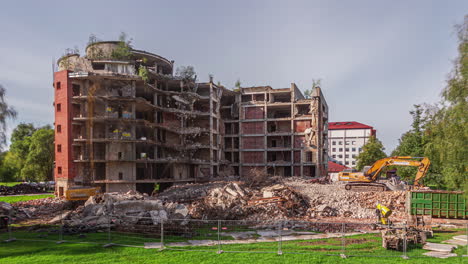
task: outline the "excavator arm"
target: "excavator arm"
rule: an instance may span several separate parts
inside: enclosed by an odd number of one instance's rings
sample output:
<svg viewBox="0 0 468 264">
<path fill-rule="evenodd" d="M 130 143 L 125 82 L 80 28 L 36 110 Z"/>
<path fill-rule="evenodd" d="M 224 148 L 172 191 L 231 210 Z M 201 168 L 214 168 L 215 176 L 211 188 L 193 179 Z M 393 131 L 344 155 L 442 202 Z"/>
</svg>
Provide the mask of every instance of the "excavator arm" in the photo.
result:
<svg viewBox="0 0 468 264">
<path fill-rule="evenodd" d="M 375 162 L 370 168 L 366 169 L 362 172 L 340 172 L 338 177 L 340 181 L 346 181 L 351 182 L 345 186 L 347 190 L 360 188 L 363 189 L 368 189 L 373 188 L 377 191 L 384 190 L 386 189 L 385 185 L 381 183 L 376 183 L 377 178 L 384 168 L 391 166 L 407 166 L 418 167 L 418 171 L 414 183 L 415 186 L 420 186 L 419 181 L 424 178 L 427 173 L 430 163 L 429 158 L 424 157 L 398 156 L 381 159 Z"/>
<path fill-rule="evenodd" d="M 401 156 L 396 156 L 394 157 L 390 157 L 379 160 L 374 163 L 368 170 L 364 172 L 364 175 L 368 177 L 373 181 L 375 181 L 382 170 L 387 167 L 392 165 L 401 166 L 409 166 L 418 167 L 418 172 L 417 172 L 414 184 L 419 186 L 419 181 L 425 176 L 428 170 L 430 163 L 429 159 L 427 157 L 423 157 L 421 161 L 416 159 L 421 159 L 421 157 Z"/>
</svg>

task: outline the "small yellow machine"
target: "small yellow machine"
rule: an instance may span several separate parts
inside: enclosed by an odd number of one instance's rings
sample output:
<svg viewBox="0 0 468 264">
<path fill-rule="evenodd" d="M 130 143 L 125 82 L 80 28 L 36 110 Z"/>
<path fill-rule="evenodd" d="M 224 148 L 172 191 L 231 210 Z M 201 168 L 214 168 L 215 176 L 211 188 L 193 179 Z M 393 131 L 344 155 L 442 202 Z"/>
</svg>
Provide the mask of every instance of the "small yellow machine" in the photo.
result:
<svg viewBox="0 0 468 264">
<path fill-rule="evenodd" d="M 74 187 L 76 188 L 69 189 L 65 192 L 65 196 L 66 200 L 73 201 L 83 200 L 87 200 L 90 196 L 93 196 L 101 192 L 99 187 Z"/>
<path fill-rule="evenodd" d="M 426 174 L 430 165 L 430 160 L 426 157 L 397 156 L 394 157 L 388 157 L 377 161 L 371 166 L 366 166 L 362 172 L 352 171 L 344 171 L 339 173 L 338 176 L 339 181 L 346 181 L 350 182 L 344 187 L 348 190 L 356 190 L 363 189 L 369 191 L 384 191 L 388 188 L 385 184 L 376 182 L 380 173 L 381 173 L 383 169 L 389 166 L 407 166 L 418 167 L 418 171 L 413 185 L 417 187 L 422 187 L 419 182 Z"/>
<path fill-rule="evenodd" d="M 392 210 L 385 206 L 379 203 L 378 203 L 376 207 L 376 212 L 378 219 L 379 222 L 384 225 L 390 225 L 391 223 L 391 221 L 387 218 L 392 214 Z"/>
</svg>

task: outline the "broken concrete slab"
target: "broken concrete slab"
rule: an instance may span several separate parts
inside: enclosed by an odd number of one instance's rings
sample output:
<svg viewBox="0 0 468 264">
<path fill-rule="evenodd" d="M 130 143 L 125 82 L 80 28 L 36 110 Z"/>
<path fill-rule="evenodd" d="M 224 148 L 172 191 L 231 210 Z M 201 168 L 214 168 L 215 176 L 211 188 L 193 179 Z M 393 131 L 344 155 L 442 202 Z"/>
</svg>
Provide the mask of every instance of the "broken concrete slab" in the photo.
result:
<svg viewBox="0 0 468 264">
<path fill-rule="evenodd" d="M 154 225 L 160 224 L 162 222 L 160 221 L 168 220 L 168 216 L 166 211 L 164 210 L 154 210 L 149 212 L 150 215 Z"/>
<path fill-rule="evenodd" d="M 144 212 L 156 210 L 160 210 L 164 209 L 164 207 L 162 201 L 158 200 L 125 200 L 114 203 L 113 205 L 115 214 L 121 215 L 129 213 Z"/>
<path fill-rule="evenodd" d="M 49 224 L 54 224 L 60 222 L 64 219 L 65 219 L 70 215 L 72 211 L 71 210 L 67 210 L 69 211 L 66 211 L 58 215 L 49 221 Z"/>
<path fill-rule="evenodd" d="M 435 243 L 427 242 L 423 247 L 423 249 L 427 250 L 443 252 L 452 252 L 453 249 L 458 247 L 454 245 Z"/>
<path fill-rule="evenodd" d="M 189 243 L 194 246 L 212 246 L 217 244 L 218 242 L 215 240 L 188 240 Z"/>
<path fill-rule="evenodd" d="M 219 234 L 222 236 L 230 236 L 234 238 L 236 240 L 248 239 L 253 237 L 256 233 L 255 231 L 246 231 L 244 232 L 223 232 Z"/>
<path fill-rule="evenodd" d="M 443 243 L 455 245 L 466 246 L 467 244 L 467 242 L 461 240 L 453 239 L 448 239 L 450 240 L 442 241 L 442 243 Z"/>
<path fill-rule="evenodd" d="M 459 236 L 454 236 L 453 239 L 459 240 L 464 242 L 467 243 L 468 241 L 468 236 L 466 235 L 457 235 Z"/>
<path fill-rule="evenodd" d="M 432 257 L 441 258 L 455 257 L 458 255 L 454 253 L 445 252 L 435 251 L 428 251 L 430 252 L 423 253 L 423 255 Z"/>
<path fill-rule="evenodd" d="M 158 249 L 162 248 L 162 243 L 158 242 L 148 242 L 144 243 L 144 248 L 147 249 Z"/>
</svg>

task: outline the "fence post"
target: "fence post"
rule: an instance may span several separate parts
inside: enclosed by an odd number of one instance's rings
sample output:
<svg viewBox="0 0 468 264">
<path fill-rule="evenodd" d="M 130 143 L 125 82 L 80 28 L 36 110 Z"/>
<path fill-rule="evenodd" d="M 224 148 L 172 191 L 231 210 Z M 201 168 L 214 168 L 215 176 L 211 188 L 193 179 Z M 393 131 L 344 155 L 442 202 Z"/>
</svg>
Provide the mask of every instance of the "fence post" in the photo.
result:
<svg viewBox="0 0 468 264">
<path fill-rule="evenodd" d="M 341 228 L 341 239 L 342 245 L 340 257 L 343 258 L 347 258 L 346 254 L 344 253 L 346 253 L 345 242 L 345 232 L 346 232 L 345 228 L 345 224 L 343 221 Z"/>
<path fill-rule="evenodd" d="M 279 221 L 278 228 L 278 250 L 277 254 L 280 255 L 284 254 L 283 253 L 282 248 L 282 234 L 283 222 L 281 221 Z"/>
<path fill-rule="evenodd" d="M 108 219 L 107 224 L 108 224 L 107 228 L 108 238 L 108 243 L 103 245 L 104 248 L 111 247 L 117 244 L 113 243 L 112 244 L 111 229 L 111 221 L 112 223 L 111 219 L 112 215 L 111 214 L 107 214 L 107 221 Z"/>
<path fill-rule="evenodd" d="M 7 222 L 8 238 L 8 239 L 3 242 L 11 242 L 16 241 L 16 238 L 13 237 L 11 229 L 11 217 L 9 216 L 6 217 Z"/>
<path fill-rule="evenodd" d="M 403 245 L 403 253 L 402 258 L 405 259 L 409 259 L 409 257 L 407 255 L 407 232 L 408 232 L 406 224 L 404 224 L 404 228 Z"/>
<path fill-rule="evenodd" d="M 221 220 L 218 220 L 217 233 L 218 245 L 218 249 L 217 253 L 219 254 L 223 253 L 223 250 L 221 248 L 220 234 L 221 226 Z"/>
<path fill-rule="evenodd" d="M 161 236 L 160 247 L 160 251 L 164 250 L 165 249 L 164 244 L 164 221 L 161 217 L 160 222 L 160 230 Z"/>
<path fill-rule="evenodd" d="M 468 224 L 466 224 L 466 237 L 468 240 Z M 463 257 L 468 257 L 468 241 L 466 247 L 467 245 L 467 251 L 465 256 Z"/>
<path fill-rule="evenodd" d="M 66 242 L 63 238 L 63 214 L 61 211 L 60 215 L 60 219 L 59 232 L 59 240 L 55 243 L 57 244 L 61 244 Z"/>
</svg>

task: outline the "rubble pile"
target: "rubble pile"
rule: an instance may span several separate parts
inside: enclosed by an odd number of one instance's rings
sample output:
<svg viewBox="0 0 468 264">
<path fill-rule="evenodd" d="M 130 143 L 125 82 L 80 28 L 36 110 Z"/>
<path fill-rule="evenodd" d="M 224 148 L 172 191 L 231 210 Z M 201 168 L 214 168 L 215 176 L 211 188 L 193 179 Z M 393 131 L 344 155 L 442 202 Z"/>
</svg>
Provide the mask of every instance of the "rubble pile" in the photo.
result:
<svg viewBox="0 0 468 264">
<path fill-rule="evenodd" d="M 29 185 L 31 184 L 26 184 L 22 183 L 24 184 L 20 184 L 13 186 L 8 186 L 0 185 L 0 196 L 7 195 L 12 195 L 29 194 L 40 193 L 44 192 L 44 190 L 37 186 Z"/>
<path fill-rule="evenodd" d="M 299 218 L 305 216 L 308 206 L 307 201 L 299 194 L 289 187 L 279 184 L 263 187 L 259 186 L 251 187 L 242 182 L 218 182 L 211 184 L 192 184 L 173 186 L 163 193 L 158 197 L 166 201 L 182 201 L 189 202 L 189 213 L 192 218 L 201 219 L 224 219 L 228 220 L 249 219 L 270 219 Z M 277 200 L 271 199 L 277 197 Z"/>
<path fill-rule="evenodd" d="M 26 219 L 42 217 L 52 217 L 59 212 L 66 209 L 66 208 L 71 206 L 71 204 L 59 198 L 54 198 L 50 197 L 48 198 L 17 202 L 12 205 L 15 217 L 19 219 Z"/>
<path fill-rule="evenodd" d="M 308 215 L 312 218 L 335 217 L 342 217 L 360 219 L 375 219 L 375 209 L 377 203 L 381 203 L 390 207 L 393 211 L 392 218 L 405 219 L 405 206 L 406 196 L 404 191 L 368 192 L 356 192 L 345 190 L 344 185 L 339 182 L 325 185 L 319 184 L 312 184 L 300 178 L 292 178 L 284 181 L 285 185 L 289 186 L 306 197 L 310 205 L 309 211 Z"/>
<path fill-rule="evenodd" d="M 89 226 L 94 228 L 99 227 L 105 227 L 110 224 L 118 226 L 124 226 L 136 224 L 145 224 L 150 225 L 155 224 L 159 224 L 161 220 L 176 219 L 185 219 L 189 218 L 189 210 L 184 204 L 169 202 L 164 203 L 159 199 L 135 192 L 131 191 L 127 193 L 106 193 L 90 197 L 83 206 L 80 206 L 73 211 L 66 211 L 61 215 L 51 220 L 51 223 L 58 221 L 62 221 L 68 226 Z"/>
</svg>

